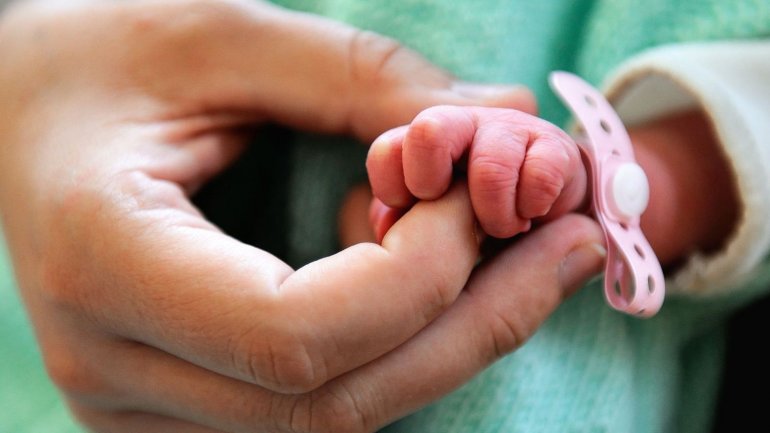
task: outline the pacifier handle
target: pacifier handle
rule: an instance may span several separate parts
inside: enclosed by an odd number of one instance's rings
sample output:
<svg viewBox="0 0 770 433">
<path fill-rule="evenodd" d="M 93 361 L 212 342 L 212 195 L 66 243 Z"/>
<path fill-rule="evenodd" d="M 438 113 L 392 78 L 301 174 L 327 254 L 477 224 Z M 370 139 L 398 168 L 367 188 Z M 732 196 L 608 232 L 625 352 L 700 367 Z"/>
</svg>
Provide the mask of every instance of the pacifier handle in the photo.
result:
<svg viewBox="0 0 770 433">
<path fill-rule="evenodd" d="M 649 317 L 657 313 L 664 301 L 665 285 L 662 269 L 658 260 L 640 228 L 640 217 L 647 206 L 649 198 L 649 184 L 643 169 L 636 163 L 630 139 L 622 122 L 612 107 L 602 94 L 582 79 L 571 73 L 557 71 L 550 74 L 549 81 L 552 88 L 570 110 L 582 127 L 582 136 L 577 137 L 576 141 L 589 162 L 592 180 L 592 205 L 595 216 L 603 229 L 607 245 L 607 255 L 604 279 L 605 297 L 613 308 L 639 317 Z"/>
</svg>

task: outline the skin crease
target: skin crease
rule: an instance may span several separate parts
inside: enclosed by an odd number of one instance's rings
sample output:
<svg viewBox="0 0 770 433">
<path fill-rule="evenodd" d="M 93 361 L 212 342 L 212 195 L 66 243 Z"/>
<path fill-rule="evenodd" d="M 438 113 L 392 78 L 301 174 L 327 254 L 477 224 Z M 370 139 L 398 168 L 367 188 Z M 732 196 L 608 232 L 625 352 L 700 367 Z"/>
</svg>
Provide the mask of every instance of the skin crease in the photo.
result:
<svg viewBox="0 0 770 433">
<path fill-rule="evenodd" d="M 290 12 L 262 2 L 189 0 L 116 2 L 106 1 L 22 2 L 0 18 L 0 210 L 0 217 L 20 290 L 50 377 L 77 418 L 94 432 L 371 432 L 448 394 L 503 355 L 522 345 L 565 297 L 600 270 L 602 233 L 590 218 L 567 214 L 478 265 L 479 237 L 466 186 L 457 182 L 441 199 L 416 203 L 390 230 L 381 244 L 359 244 L 296 271 L 269 253 L 232 239 L 206 220 L 190 202 L 188 196 L 237 157 L 248 139 L 243 132 L 268 121 L 318 133 L 349 134 L 367 142 L 434 105 L 506 107 L 534 112 L 534 99 L 526 89 L 463 84 L 390 39 L 312 16 Z"/>
<path fill-rule="evenodd" d="M 710 252 L 721 247 L 734 228 L 740 207 L 730 168 L 719 147 L 707 118 L 702 112 L 693 111 L 677 114 L 629 129 L 637 160 L 645 171 L 650 181 L 650 199 L 648 207 L 641 219 L 642 228 L 662 264 L 674 267 L 693 251 Z M 396 157 L 390 147 L 376 150 L 388 156 L 369 155 L 370 176 L 377 176 L 372 181 L 379 199 L 370 205 L 372 195 L 360 189 L 352 191 L 341 213 L 341 239 L 343 244 L 362 239 L 376 239 L 382 236 L 403 211 L 398 209 L 399 205 L 412 202 L 412 189 L 403 183 L 404 172 L 399 167 L 402 157 L 399 143 Z M 551 197 L 550 203 L 555 204 L 544 219 L 549 219 L 581 208 L 586 200 L 585 182 L 581 181 L 573 188 L 565 187 L 557 197 Z M 509 222 L 501 231 L 508 237 L 521 231 L 520 222 L 510 218 L 512 206 L 500 206 L 501 200 L 491 200 L 493 212 L 488 218 L 503 222 L 507 217 Z M 440 196 L 443 185 L 425 162 L 420 161 L 421 175 L 430 182 L 435 190 L 423 198 L 435 198 Z M 585 168 L 578 157 L 573 156 L 574 163 L 560 173 L 567 186 L 575 177 L 577 171 L 580 179 L 585 179 Z M 542 129 L 548 125 L 521 122 L 519 128 Z M 489 145 L 475 135 L 469 133 L 475 147 Z M 417 156 L 409 155 L 404 149 L 403 162 L 405 168 Z M 517 192 L 521 197 L 522 189 L 513 185 L 506 193 L 513 197 Z M 446 126 L 441 130 L 444 135 L 452 134 L 451 127 Z M 559 166 L 560 157 L 558 153 L 551 168 Z M 512 159 L 499 152 L 499 159 Z M 522 117 L 518 115 L 506 120 L 512 125 L 513 119 Z M 403 129 L 398 129 L 396 135 L 404 136 Z M 420 129 L 419 116 L 414 124 Z M 449 164 L 438 169 L 452 169 Z M 385 138 L 392 140 L 392 133 L 388 133 Z M 457 147 L 465 147 L 469 144 L 464 142 Z M 453 139 L 443 139 L 442 144 Z M 471 184 L 471 196 L 475 192 Z M 462 124 L 455 120 L 452 125 Z"/>
</svg>

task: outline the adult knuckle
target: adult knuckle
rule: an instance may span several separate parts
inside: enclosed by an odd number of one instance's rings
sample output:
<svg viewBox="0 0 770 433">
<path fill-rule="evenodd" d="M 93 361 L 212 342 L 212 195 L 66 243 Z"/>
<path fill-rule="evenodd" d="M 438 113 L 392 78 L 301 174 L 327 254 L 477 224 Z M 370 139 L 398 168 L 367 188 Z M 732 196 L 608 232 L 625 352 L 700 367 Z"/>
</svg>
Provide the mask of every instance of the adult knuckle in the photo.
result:
<svg viewBox="0 0 770 433">
<path fill-rule="evenodd" d="M 372 32 L 354 28 L 348 43 L 346 66 L 347 72 L 347 82 L 344 88 L 344 94 L 336 99 L 346 108 L 340 111 L 348 113 L 346 118 L 354 133 L 365 135 L 363 126 L 376 122 L 369 118 L 372 107 L 393 117 L 393 126 L 409 122 L 417 112 L 415 107 L 410 107 L 409 98 L 413 89 L 421 87 L 428 88 L 449 88 L 453 80 L 451 75 L 433 65 L 414 51 L 404 46 L 395 40 Z M 403 110 L 393 110 L 394 103 L 401 104 Z"/>
<path fill-rule="evenodd" d="M 295 413 L 293 417 L 297 426 L 307 426 L 311 432 L 345 433 L 365 433 L 373 430 L 370 419 L 364 411 L 362 402 L 347 388 L 343 386 L 336 386 L 310 395 L 311 403 L 304 406 L 297 406 L 301 410 L 307 411 L 305 413 Z"/>
<path fill-rule="evenodd" d="M 396 40 L 370 31 L 355 29 L 349 43 L 348 57 L 351 79 L 369 84 L 376 83 L 386 86 L 408 78 L 413 83 L 418 83 L 438 88 L 448 88 L 453 80 L 453 76 L 442 69 L 435 66 L 415 51 L 403 45 Z"/>
<path fill-rule="evenodd" d="M 370 81 L 376 81 L 381 80 L 387 77 L 387 72 L 392 61 L 402 53 L 406 51 L 405 47 L 393 39 L 368 31 L 356 29 L 350 41 L 348 53 L 348 60 L 350 67 L 351 78 L 355 80 Z"/>
<path fill-rule="evenodd" d="M 429 323 L 453 304 L 465 283 L 466 279 L 463 273 L 464 267 L 451 260 L 447 261 L 432 261 L 428 266 L 415 266 L 414 263 L 405 261 L 396 266 L 404 276 L 406 281 L 413 289 L 415 293 L 411 307 L 414 317 L 418 318 L 423 326 Z M 417 259 L 416 262 L 425 263 L 426 261 Z"/>
<path fill-rule="evenodd" d="M 520 327 L 520 323 L 506 315 L 495 312 L 492 315 L 490 336 L 492 336 L 493 347 L 494 351 L 492 353 L 496 360 L 515 350 L 520 345 L 525 333 Z"/>
<path fill-rule="evenodd" d="M 457 281 L 455 273 L 455 266 L 450 267 L 443 268 L 433 274 L 433 278 L 426 282 L 427 290 L 424 290 L 427 294 L 425 301 L 422 304 L 422 311 L 426 325 L 439 314 L 447 309 L 456 299 L 461 283 Z"/>
<path fill-rule="evenodd" d="M 480 355 L 486 364 L 490 364 L 519 348 L 529 337 L 534 329 L 522 316 L 518 311 L 501 311 L 497 308 L 491 308 L 487 307 L 488 314 L 486 315 L 489 340 L 486 344 L 482 344 L 480 349 Z M 474 299 L 473 292 L 470 297 Z"/>
<path fill-rule="evenodd" d="M 268 361 L 270 365 L 270 369 L 273 373 L 273 382 L 278 389 L 285 392 L 303 393 L 316 388 L 322 383 L 322 379 L 319 379 L 317 369 L 309 355 L 307 347 L 300 343 L 292 343 L 279 348 L 273 346 L 268 357 Z"/>
<path fill-rule="evenodd" d="M 323 361 L 318 361 L 319 357 L 312 354 L 310 347 L 291 330 L 284 329 L 276 332 L 271 332 L 271 336 L 255 336 L 251 333 L 244 337 L 245 355 L 236 360 L 236 368 L 256 383 L 277 392 L 297 394 L 311 391 L 317 388 L 327 380 Z"/>
</svg>

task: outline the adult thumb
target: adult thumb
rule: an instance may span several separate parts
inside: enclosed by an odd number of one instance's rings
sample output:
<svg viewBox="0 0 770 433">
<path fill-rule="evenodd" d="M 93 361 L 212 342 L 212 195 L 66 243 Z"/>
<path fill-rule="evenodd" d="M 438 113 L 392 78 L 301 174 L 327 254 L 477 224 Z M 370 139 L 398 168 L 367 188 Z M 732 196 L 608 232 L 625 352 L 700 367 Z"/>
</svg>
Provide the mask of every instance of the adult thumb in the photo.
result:
<svg viewBox="0 0 770 433">
<path fill-rule="evenodd" d="M 522 85 L 473 83 L 459 80 L 446 71 L 434 65 L 416 52 L 393 40 L 378 34 L 354 29 L 350 35 L 351 41 L 347 62 L 352 65 L 355 72 L 350 75 L 349 123 L 353 133 L 362 138 L 374 138 L 385 130 L 410 122 L 421 111 L 434 105 L 466 105 L 511 108 L 535 114 L 537 110 L 536 100 L 531 91 Z"/>
<path fill-rule="evenodd" d="M 185 55 L 177 61 L 194 66 L 188 69 L 195 74 L 190 80 L 180 80 L 179 93 L 209 108 L 252 112 L 258 118 L 317 132 L 351 134 L 368 141 L 390 128 L 407 123 L 422 109 L 441 104 L 508 107 L 530 112 L 536 111 L 535 99 L 529 90 L 517 85 L 484 85 L 459 81 L 415 52 L 386 37 L 314 15 L 289 10 L 264 2 L 250 1 L 235 2 L 196 2 L 199 12 L 194 26 L 188 29 L 194 50 L 167 50 L 168 56 Z M 179 6 L 178 14 L 195 14 L 196 8 Z"/>
</svg>

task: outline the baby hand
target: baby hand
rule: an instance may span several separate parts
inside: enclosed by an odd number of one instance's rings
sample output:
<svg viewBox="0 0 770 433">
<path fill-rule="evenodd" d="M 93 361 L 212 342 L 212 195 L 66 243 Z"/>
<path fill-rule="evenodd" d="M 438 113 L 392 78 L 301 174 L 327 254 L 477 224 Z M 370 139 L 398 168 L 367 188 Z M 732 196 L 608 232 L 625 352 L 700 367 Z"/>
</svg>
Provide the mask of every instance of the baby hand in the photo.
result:
<svg viewBox="0 0 770 433">
<path fill-rule="evenodd" d="M 410 206 L 416 200 L 436 200 L 449 189 L 455 169 L 466 169 L 473 208 L 484 232 L 495 237 L 506 238 L 528 230 L 535 218 L 552 219 L 576 209 L 582 205 L 586 197 L 587 174 L 576 144 L 565 132 L 547 121 L 513 109 L 449 106 L 436 106 L 423 111 L 408 125 L 390 130 L 375 140 L 368 155 L 367 167 L 374 196 L 381 201 L 373 206 L 372 217 L 379 240 L 395 220 L 393 215 Z"/>
</svg>

